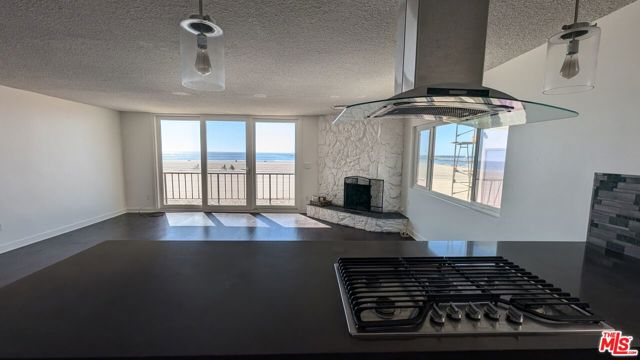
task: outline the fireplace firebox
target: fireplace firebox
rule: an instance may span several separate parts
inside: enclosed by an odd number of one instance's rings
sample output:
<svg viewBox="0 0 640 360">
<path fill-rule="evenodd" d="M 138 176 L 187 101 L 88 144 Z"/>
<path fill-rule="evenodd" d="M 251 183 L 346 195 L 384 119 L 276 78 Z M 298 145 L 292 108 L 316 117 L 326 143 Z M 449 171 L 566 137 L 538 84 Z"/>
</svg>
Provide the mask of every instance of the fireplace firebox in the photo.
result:
<svg viewBox="0 0 640 360">
<path fill-rule="evenodd" d="M 383 212 L 383 203 L 384 181 L 380 179 L 373 179 L 357 176 L 349 176 L 344 179 L 344 208 L 355 210 L 375 212 Z"/>
</svg>

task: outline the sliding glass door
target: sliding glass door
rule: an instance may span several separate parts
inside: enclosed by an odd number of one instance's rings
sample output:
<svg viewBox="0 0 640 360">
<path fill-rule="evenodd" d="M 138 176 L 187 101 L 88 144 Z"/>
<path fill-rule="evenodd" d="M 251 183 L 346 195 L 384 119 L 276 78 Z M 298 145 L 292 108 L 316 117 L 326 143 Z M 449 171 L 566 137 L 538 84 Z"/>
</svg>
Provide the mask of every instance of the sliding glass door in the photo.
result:
<svg viewBox="0 0 640 360">
<path fill-rule="evenodd" d="M 247 159 L 247 125 L 245 120 L 206 120 L 206 129 L 207 176 L 206 180 L 208 193 L 207 202 L 207 207 L 247 207 L 248 192 L 250 180 L 249 169 Z"/>
<path fill-rule="evenodd" d="M 297 124 L 295 120 L 239 118 L 203 116 L 199 117 L 158 117 L 159 200 L 163 207 L 201 209 L 215 211 L 243 211 L 255 209 L 296 207 L 296 170 Z"/>
<path fill-rule="evenodd" d="M 255 156 L 256 170 L 255 175 L 256 183 L 255 202 L 257 207 L 270 207 L 295 206 L 296 148 L 296 125 L 295 121 L 271 120 L 255 120 Z"/>
<path fill-rule="evenodd" d="M 163 206 L 176 207 L 193 207 L 202 205 L 201 152 L 201 129 L 199 120 L 175 118 L 159 120 L 160 134 L 160 179 L 162 192 L 161 197 Z"/>
</svg>

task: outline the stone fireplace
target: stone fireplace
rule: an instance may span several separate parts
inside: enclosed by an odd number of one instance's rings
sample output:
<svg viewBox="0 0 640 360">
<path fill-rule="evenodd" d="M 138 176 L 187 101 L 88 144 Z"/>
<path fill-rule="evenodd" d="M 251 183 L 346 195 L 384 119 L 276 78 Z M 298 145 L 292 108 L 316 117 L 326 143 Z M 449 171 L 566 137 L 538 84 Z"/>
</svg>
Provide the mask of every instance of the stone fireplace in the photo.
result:
<svg viewBox="0 0 640 360">
<path fill-rule="evenodd" d="M 404 122 L 374 119 L 333 124 L 334 116 L 325 116 L 320 119 L 319 126 L 318 168 L 319 174 L 319 194 L 327 196 L 335 205 L 344 206 L 344 181 L 346 177 L 357 176 L 373 179 L 379 179 L 384 180 L 382 206 L 385 212 L 396 212 L 401 210 L 402 161 L 404 145 Z"/>
<path fill-rule="evenodd" d="M 375 232 L 405 232 L 408 222 L 407 218 L 399 213 L 401 205 L 402 162 L 404 146 L 404 122 L 374 119 L 333 124 L 334 115 L 320 118 L 319 127 L 318 167 L 319 173 L 319 194 L 326 196 L 335 206 L 324 207 L 307 205 L 307 215 L 330 222 Z M 350 193 L 355 195 L 351 199 Z"/>
</svg>

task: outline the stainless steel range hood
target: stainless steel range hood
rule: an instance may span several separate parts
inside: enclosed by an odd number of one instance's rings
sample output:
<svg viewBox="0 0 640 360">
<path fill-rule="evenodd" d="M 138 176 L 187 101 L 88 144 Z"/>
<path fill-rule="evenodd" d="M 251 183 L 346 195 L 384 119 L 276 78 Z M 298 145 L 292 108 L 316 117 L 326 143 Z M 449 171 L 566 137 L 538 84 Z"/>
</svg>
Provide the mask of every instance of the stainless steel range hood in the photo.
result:
<svg viewBox="0 0 640 360">
<path fill-rule="evenodd" d="M 415 118 L 430 122 L 458 123 L 478 128 L 487 128 L 518 125 L 543 121 L 574 117 L 578 115 L 575 111 L 529 101 L 519 100 L 505 93 L 482 86 L 486 34 L 489 0 L 401 0 L 397 36 L 395 88 L 397 95 L 388 99 L 362 103 L 347 106 L 333 122 L 381 118 Z"/>
</svg>

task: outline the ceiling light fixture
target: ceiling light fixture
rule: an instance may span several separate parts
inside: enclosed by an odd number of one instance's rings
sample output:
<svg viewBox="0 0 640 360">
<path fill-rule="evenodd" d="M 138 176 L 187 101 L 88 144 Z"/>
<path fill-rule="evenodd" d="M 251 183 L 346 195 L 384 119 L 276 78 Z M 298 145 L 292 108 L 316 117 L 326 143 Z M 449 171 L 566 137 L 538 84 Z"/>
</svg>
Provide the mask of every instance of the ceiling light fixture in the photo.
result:
<svg viewBox="0 0 640 360">
<path fill-rule="evenodd" d="M 573 23 L 562 27 L 562 31 L 548 38 L 544 89 L 543 94 L 566 94 L 587 91 L 595 88 L 595 76 L 600 36 L 600 28 L 589 22 L 578 22 L 579 0 L 576 0 Z"/>
<path fill-rule="evenodd" d="M 181 32 L 180 36 L 181 50 L 181 69 L 182 85 L 190 89 L 210 91 L 223 91 L 225 87 L 224 51 L 223 30 L 215 24 L 211 17 L 203 14 L 203 0 L 199 0 L 199 14 L 195 14 L 180 22 Z"/>
</svg>

